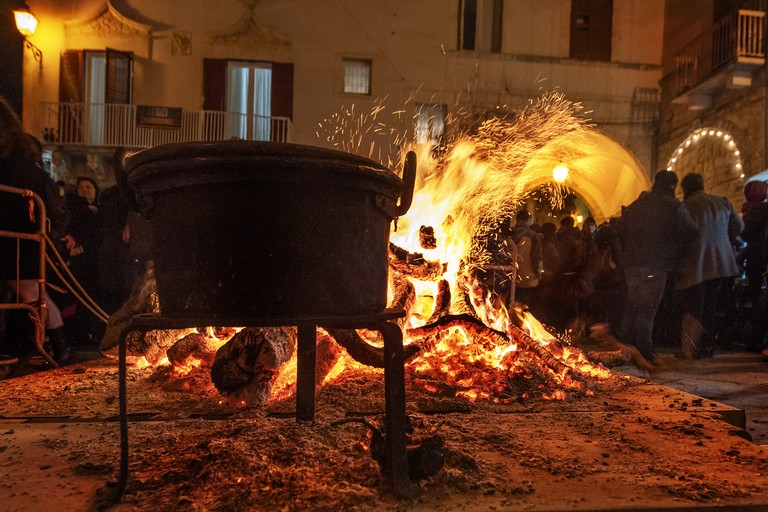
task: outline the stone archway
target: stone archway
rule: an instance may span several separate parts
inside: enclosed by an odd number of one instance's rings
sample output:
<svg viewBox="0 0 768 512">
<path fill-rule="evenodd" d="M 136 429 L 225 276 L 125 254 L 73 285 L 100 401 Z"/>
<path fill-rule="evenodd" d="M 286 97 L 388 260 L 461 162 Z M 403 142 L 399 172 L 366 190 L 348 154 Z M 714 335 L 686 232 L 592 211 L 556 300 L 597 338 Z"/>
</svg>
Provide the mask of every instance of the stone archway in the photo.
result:
<svg viewBox="0 0 768 512">
<path fill-rule="evenodd" d="M 587 136 L 591 145 L 589 152 L 582 152 L 565 162 L 557 161 L 551 158 L 545 147 L 540 152 L 539 156 L 533 158 L 525 168 L 535 175 L 542 176 L 542 180 L 530 184 L 531 190 L 551 183 L 551 174 L 541 170 L 551 169 L 564 163 L 570 171 L 565 185 L 586 204 L 598 224 L 616 216 L 620 215 L 622 206 L 626 206 L 635 200 L 641 193 L 650 189 L 651 183 L 647 173 L 631 152 L 623 146 L 601 132 L 595 131 Z M 563 142 L 558 139 L 551 144 Z M 567 139 L 568 134 L 561 137 Z"/>
<path fill-rule="evenodd" d="M 736 205 L 740 205 L 743 200 L 742 192 L 745 181 L 745 174 L 742 162 L 741 152 L 735 136 L 723 126 L 705 126 L 694 129 L 675 149 L 667 162 L 667 169 L 676 172 L 680 178 L 691 172 L 699 173 L 704 177 L 705 191 L 715 195 L 728 197 Z"/>
</svg>

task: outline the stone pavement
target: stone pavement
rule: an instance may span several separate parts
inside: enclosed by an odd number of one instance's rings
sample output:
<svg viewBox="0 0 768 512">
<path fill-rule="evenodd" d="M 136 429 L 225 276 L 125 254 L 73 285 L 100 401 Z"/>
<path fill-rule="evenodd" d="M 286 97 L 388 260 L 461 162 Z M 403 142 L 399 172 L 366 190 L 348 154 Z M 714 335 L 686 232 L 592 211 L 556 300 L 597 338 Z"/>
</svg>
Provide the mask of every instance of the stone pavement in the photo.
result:
<svg viewBox="0 0 768 512">
<path fill-rule="evenodd" d="M 639 370 L 633 366 L 622 366 L 613 369 L 635 376 L 647 378 L 652 382 L 680 390 L 745 411 L 747 429 L 756 444 L 768 445 L 768 358 L 758 353 L 742 352 L 721 352 L 710 358 L 691 360 L 681 360 L 670 354 L 661 353 L 660 358 L 664 366 L 663 370 L 650 375 Z"/>
</svg>

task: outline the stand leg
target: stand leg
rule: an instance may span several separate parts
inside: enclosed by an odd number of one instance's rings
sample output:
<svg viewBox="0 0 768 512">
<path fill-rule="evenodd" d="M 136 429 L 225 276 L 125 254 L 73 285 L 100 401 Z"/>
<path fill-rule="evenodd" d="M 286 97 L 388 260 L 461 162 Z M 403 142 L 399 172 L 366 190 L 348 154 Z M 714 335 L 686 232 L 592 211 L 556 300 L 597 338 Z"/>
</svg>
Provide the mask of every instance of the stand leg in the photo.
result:
<svg viewBox="0 0 768 512">
<path fill-rule="evenodd" d="M 386 449 L 388 453 L 390 465 L 390 472 L 389 476 L 393 492 L 400 498 L 411 499 L 419 497 L 424 491 L 409 479 L 406 446 L 405 380 L 404 369 L 404 356 L 401 330 L 398 325 L 388 322 L 382 322 L 374 327 L 382 333 L 384 339 L 385 369 Z"/>
<path fill-rule="evenodd" d="M 129 452 L 127 412 L 127 377 L 126 360 L 127 356 L 126 337 L 132 329 L 130 326 L 120 334 L 119 343 L 119 379 L 118 383 L 119 389 L 119 414 L 120 436 L 120 463 L 118 484 L 114 491 L 111 499 L 112 503 L 117 503 L 121 500 L 127 485 L 128 474 Z"/>
<path fill-rule="evenodd" d="M 296 417 L 297 421 L 313 421 L 315 409 L 315 384 L 316 362 L 316 326 L 313 324 L 300 324 L 298 326 L 297 355 L 297 386 L 296 409 Z"/>
</svg>

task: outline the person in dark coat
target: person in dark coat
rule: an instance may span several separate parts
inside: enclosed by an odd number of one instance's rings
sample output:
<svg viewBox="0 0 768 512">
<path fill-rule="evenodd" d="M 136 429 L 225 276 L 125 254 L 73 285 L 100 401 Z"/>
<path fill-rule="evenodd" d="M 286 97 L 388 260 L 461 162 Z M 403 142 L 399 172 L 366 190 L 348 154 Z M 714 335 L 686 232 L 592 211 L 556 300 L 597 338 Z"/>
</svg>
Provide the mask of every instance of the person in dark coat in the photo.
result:
<svg viewBox="0 0 768 512">
<path fill-rule="evenodd" d="M 622 342 L 634 345 L 644 357 L 653 363 L 656 359 L 652 336 L 655 317 L 664 292 L 668 277 L 674 270 L 684 244 L 696 237 L 698 230 L 687 209 L 674 195 L 678 179 L 674 172 L 663 170 L 657 173 L 651 191 L 644 193 L 624 209 L 616 227 L 622 250 L 621 267 L 623 271 L 627 295 L 627 300 L 621 322 L 619 337 Z"/>
<path fill-rule="evenodd" d="M 66 197 L 71 216 L 68 232 L 63 238 L 69 254 L 68 263 L 72 273 L 88 295 L 94 299 L 99 298 L 99 254 L 102 238 L 101 217 L 99 213 L 99 189 L 95 181 L 88 177 L 78 177 L 75 192 Z M 97 341 L 102 329 L 100 322 L 87 308 L 70 296 L 67 301 L 67 305 L 63 307 L 65 321 L 71 337 L 81 344 L 90 345 Z"/>
<path fill-rule="evenodd" d="M 43 198 L 51 227 L 64 229 L 65 220 L 54 216 L 63 214 L 64 210 L 57 200 L 56 185 L 43 169 L 39 141 L 24 132 L 19 118 L 9 103 L 0 96 L 0 184 L 30 190 Z M 18 241 L 14 238 L 0 237 L 0 278 L 6 281 L 21 302 L 31 304 L 39 300 L 40 257 L 39 244 L 30 240 Z M 32 199 L 5 192 L 0 192 L 0 230 L 24 233 L 37 233 L 40 213 Z M 46 291 L 46 332 L 53 349 L 53 358 L 59 365 L 70 362 L 74 353 L 64 334 L 62 317 L 59 309 Z M 25 353 L 30 347 L 9 345 L 8 350 L 14 349 Z M 52 232 L 50 236 L 55 237 L 61 234 Z"/>
<path fill-rule="evenodd" d="M 129 296 L 131 291 L 132 275 L 128 243 L 123 238 L 124 231 L 128 221 L 129 206 L 117 186 L 112 186 L 104 190 L 100 196 L 100 206 L 98 212 L 101 233 L 98 254 L 98 298 L 99 304 L 106 313 L 111 314 L 118 310 Z"/>
<path fill-rule="evenodd" d="M 551 296 L 554 314 L 553 325 L 559 331 L 566 331 L 579 317 L 580 313 L 579 309 L 582 293 L 580 280 L 586 264 L 586 248 L 580 231 L 575 225 L 575 219 L 570 216 L 564 216 L 560 222 L 560 227 L 557 233 L 557 243 L 560 260 L 560 271 L 555 281 L 554 292 Z"/>
<path fill-rule="evenodd" d="M 723 308 L 721 301 L 731 280 L 741 272 L 735 256 L 734 245 L 744 227 L 744 223 L 727 198 L 705 193 L 703 176 L 696 173 L 689 173 L 680 181 L 684 192 L 684 202 L 698 228 L 698 236 L 685 245 L 682 259 L 678 263 L 675 279 L 675 286 L 683 312 L 681 349 L 683 357 L 692 358 L 712 355 L 720 330 L 717 322 L 719 309 Z"/>
<path fill-rule="evenodd" d="M 530 309 L 535 316 L 546 325 L 553 325 L 555 318 L 555 314 L 552 302 L 552 296 L 557 292 L 555 288 L 557 276 L 559 275 L 561 266 L 560 257 L 557 244 L 557 228 L 553 222 L 544 222 L 541 229 L 542 241 L 543 268 L 539 284 L 536 288 L 536 292 Z"/>
<path fill-rule="evenodd" d="M 768 237 L 768 183 L 761 181 L 749 181 L 744 188 L 745 201 L 742 207 L 742 216 L 745 226 L 741 237 L 747 245 L 742 254 L 744 258 L 744 265 L 747 281 L 747 290 L 746 299 L 749 309 L 749 318 L 748 323 L 751 329 L 746 335 L 745 343 L 752 348 L 762 348 L 768 331 L 768 293 L 765 287 L 765 273 L 768 268 L 768 255 L 766 251 L 766 237 Z"/>
</svg>

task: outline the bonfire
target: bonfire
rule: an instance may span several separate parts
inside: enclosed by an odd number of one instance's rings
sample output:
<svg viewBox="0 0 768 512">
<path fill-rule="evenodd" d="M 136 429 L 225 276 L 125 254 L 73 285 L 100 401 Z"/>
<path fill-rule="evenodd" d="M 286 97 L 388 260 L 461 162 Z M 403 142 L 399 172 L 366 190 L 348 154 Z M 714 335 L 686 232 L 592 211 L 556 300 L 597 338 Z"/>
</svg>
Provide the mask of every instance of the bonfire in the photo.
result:
<svg viewBox="0 0 768 512">
<path fill-rule="evenodd" d="M 533 161 L 564 162 L 590 151 L 590 124 L 580 115 L 581 105 L 566 100 L 562 94 L 550 92 L 511 115 L 486 120 L 470 133 L 457 134 L 441 148 L 419 147 L 417 181 L 412 205 L 406 216 L 398 219 L 390 238 L 390 304 L 407 312 L 401 323 L 406 345 L 406 370 L 412 386 L 437 394 L 499 403 L 534 398 L 564 400 L 572 395 L 591 396 L 589 381 L 611 378 L 609 371 L 569 344 L 569 333 L 557 333 L 541 324 L 522 304 L 500 302 L 476 276 L 492 259 L 484 241 L 501 219 L 510 218 L 531 190 L 543 187 L 553 206 L 562 200 L 565 185 L 551 183 L 552 166 L 535 165 Z M 156 378 L 166 380 L 170 389 L 208 388 L 234 401 L 252 407 L 288 396 L 295 391 L 295 330 L 291 328 L 209 329 L 155 332 L 128 339 L 129 350 L 145 364 L 157 365 Z M 362 367 L 381 367 L 381 341 L 367 331 L 318 331 L 318 386 Z M 380 104 L 371 114 L 356 117 L 354 109 L 336 118 L 327 140 L 340 149 L 352 150 L 363 138 L 348 132 L 382 132 L 376 115 L 384 109 Z M 150 273 L 144 287 L 112 322 L 119 327 L 109 329 L 102 348 L 114 347 L 121 320 L 137 312 L 158 311 Z M 376 147 L 372 143 L 367 156 L 376 157 Z"/>
</svg>

